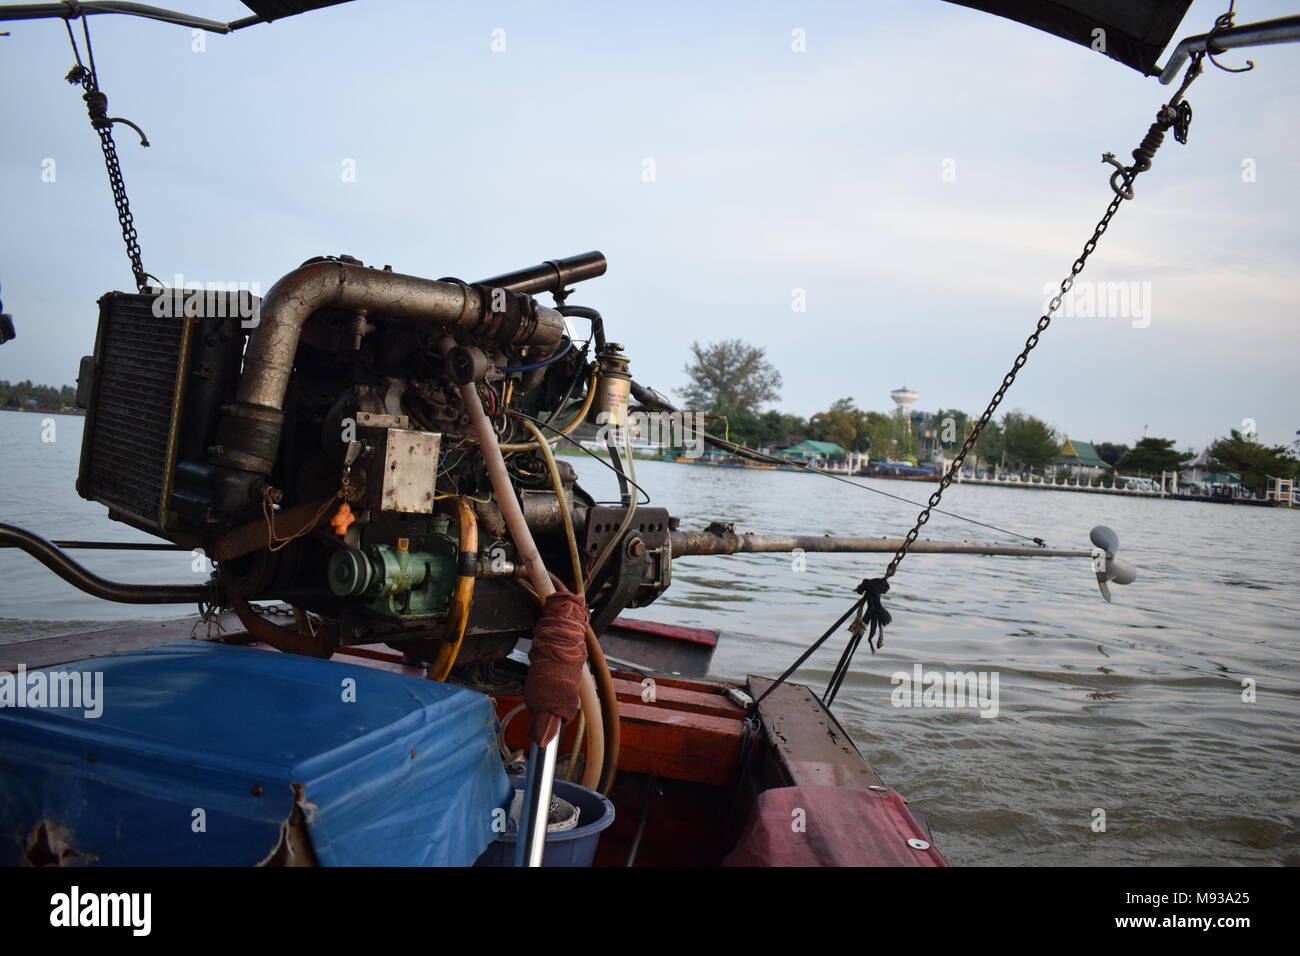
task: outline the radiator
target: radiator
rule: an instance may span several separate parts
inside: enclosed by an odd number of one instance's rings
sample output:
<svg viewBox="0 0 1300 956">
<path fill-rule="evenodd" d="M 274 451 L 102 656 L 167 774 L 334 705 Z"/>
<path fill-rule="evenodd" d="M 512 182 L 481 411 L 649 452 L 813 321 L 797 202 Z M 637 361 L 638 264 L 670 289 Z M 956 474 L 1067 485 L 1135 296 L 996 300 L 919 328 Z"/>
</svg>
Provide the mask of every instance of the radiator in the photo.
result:
<svg viewBox="0 0 1300 956">
<path fill-rule="evenodd" d="M 82 497 L 107 505 L 111 516 L 153 533 L 166 532 L 183 523 L 172 509 L 172 485 L 179 453 L 202 454 L 219 403 L 237 378 L 243 339 L 239 316 L 247 315 L 251 300 L 246 292 L 219 292 L 186 299 L 186 308 L 155 308 L 155 294 L 111 293 L 102 296 L 94 355 L 90 361 L 90 383 L 77 489 Z"/>
</svg>

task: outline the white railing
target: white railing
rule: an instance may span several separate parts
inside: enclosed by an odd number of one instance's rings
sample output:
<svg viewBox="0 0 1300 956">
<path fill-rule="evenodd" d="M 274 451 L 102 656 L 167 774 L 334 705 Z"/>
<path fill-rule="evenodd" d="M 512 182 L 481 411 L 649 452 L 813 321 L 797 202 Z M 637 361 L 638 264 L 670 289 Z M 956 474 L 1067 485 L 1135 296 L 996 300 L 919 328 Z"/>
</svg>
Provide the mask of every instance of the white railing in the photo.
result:
<svg viewBox="0 0 1300 956">
<path fill-rule="evenodd" d="M 1158 487 L 1129 486 L 1131 483 L 1121 479 L 1112 482 L 1111 486 L 1105 486 L 1100 478 L 1087 478 L 1077 477 L 1061 482 L 1054 479 L 1030 475 L 1027 480 L 1018 475 L 983 476 L 966 472 L 961 472 L 958 480 L 969 483 L 1009 486 L 1115 493 L 1131 495 L 1162 496 L 1162 492 Z"/>
</svg>

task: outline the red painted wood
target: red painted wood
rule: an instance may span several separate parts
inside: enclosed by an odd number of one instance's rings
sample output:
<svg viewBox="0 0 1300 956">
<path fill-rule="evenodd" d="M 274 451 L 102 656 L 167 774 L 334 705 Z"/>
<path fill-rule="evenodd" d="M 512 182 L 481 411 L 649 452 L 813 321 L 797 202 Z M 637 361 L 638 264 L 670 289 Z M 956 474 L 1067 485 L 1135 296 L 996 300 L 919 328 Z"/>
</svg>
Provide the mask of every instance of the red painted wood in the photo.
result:
<svg viewBox="0 0 1300 956">
<path fill-rule="evenodd" d="M 690 627 L 617 617 L 610 626 L 692 643 L 702 644 L 711 647 L 716 647 L 720 634 L 718 630 Z"/>
<path fill-rule="evenodd" d="M 724 694 L 688 689 L 665 685 L 656 680 L 652 688 L 647 688 L 644 682 L 647 678 L 639 680 L 615 678 L 614 683 L 618 698 L 621 701 L 739 720 L 745 718 L 745 710 Z M 653 691 L 654 701 L 646 700 L 647 690 Z"/>
<path fill-rule="evenodd" d="M 731 784 L 739 759 L 743 724 L 732 717 L 721 717 L 642 704 L 620 702 L 621 750 L 619 761 L 620 772 L 654 774 L 666 778 L 720 786 Z M 525 750 L 528 745 L 526 717 L 521 713 L 508 726 L 505 739 L 510 750 Z M 519 696 L 503 696 L 493 698 L 499 716 L 503 716 L 521 701 Z M 575 728 L 571 722 L 562 733 L 562 751 L 571 750 Z"/>
</svg>

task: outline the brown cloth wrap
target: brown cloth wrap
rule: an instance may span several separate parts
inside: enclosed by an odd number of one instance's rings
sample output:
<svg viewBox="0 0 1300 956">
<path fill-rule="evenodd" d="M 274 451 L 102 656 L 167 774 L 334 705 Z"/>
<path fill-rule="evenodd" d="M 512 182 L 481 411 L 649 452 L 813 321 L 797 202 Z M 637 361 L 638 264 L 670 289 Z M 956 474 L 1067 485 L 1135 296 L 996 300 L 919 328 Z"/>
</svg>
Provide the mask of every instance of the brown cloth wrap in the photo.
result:
<svg viewBox="0 0 1300 956">
<path fill-rule="evenodd" d="M 525 684 L 525 702 L 529 715 L 529 739 L 543 747 L 557 734 L 562 721 L 573 720 L 579 708 L 579 687 L 587 657 L 585 630 L 588 614 L 583 597 L 566 591 L 557 591 L 545 598 L 542 613 L 534 627 L 532 645 L 529 656 L 530 668 Z"/>
</svg>

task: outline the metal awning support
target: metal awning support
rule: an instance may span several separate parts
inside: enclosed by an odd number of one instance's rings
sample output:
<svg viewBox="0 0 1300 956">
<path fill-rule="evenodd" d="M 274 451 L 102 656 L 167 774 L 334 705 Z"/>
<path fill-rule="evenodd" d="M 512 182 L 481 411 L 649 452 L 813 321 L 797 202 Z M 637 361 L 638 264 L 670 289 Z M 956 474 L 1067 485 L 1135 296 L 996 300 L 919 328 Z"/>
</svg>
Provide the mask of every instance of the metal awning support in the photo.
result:
<svg viewBox="0 0 1300 956">
<path fill-rule="evenodd" d="M 1178 43 L 1160 75 L 1160 83 L 1167 85 L 1175 79 L 1191 55 L 1195 53 L 1217 54 L 1228 50 L 1283 43 L 1300 42 L 1300 14 L 1211 32 L 1186 38 Z"/>
<path fill-rule="evenodd" d="M 279 4 L 275 12 L 254 15 L 229 22 L 222 22 L 140 3 L 109 0 L 74 2 L 61 2 L 32 3 L 0 6 L 0 21 L 42 19 L 59 19 L 70 20 L 92 14 L 120 14 L 140 17 L 224 35 L 249 26 L 343 2 L 348 0 L 310 0 Z M 260 0 L 244 4 L 256 10 Z"/>
<path fill-rule="evenodd" d="M 68 20 L 91 14 L 125 14 L 223 34 L 262 21 L 260 17 L 251 17 L 229 23 L 225 23 L 183 13 L 132 2 L 109 2 L 63 3 L 59 2 L 22 4 L 0 7 L 0 20 L 20 20 L 56 18 Z"/>
</svg>

